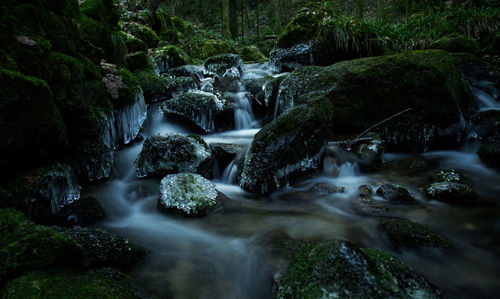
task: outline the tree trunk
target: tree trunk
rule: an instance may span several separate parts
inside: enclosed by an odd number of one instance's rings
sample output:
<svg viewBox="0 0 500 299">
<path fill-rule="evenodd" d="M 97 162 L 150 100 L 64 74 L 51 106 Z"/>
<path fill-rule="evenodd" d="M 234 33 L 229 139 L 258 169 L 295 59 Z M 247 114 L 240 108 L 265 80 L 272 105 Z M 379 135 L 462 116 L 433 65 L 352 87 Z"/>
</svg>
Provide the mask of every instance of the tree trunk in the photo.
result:
<svg viewBox="0 0 500 299">
<path fill-rule="evenodd" d="M 260 40 L 260 25 L 259 12 L 259 8 L 260 4 L 257 4 L 256 11 L 256 17 L 257 21 L 256 23 L 257 29 L 256 27 L 257 35 L 257 36 Z"/>
<path fill-rule="evenodd" d="M 231 38 L 231 33 L 229 25 L 229 0 L 222 0 L 221 3 L 221 35 L 227 38 Z"/>
<path fill-rule="evenodd" d="M 237 38 L 238 34 L 238 18 L 237 5 L 236 0 L 229 0 L 229 27 L 231 34 L 232 38 Z"/>
</svg>

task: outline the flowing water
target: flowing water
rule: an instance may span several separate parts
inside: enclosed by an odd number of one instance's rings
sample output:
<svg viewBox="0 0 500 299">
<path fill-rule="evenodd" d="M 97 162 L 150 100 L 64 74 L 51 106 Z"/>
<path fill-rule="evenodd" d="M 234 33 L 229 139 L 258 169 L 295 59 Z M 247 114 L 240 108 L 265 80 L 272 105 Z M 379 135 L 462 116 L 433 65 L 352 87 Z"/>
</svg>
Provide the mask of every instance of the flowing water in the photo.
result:
<svg viewBox="0 0 500 299">
<path fill-rule="evenodd" d="M 500 174 L 486 167 L 477 157 L 475 143 L 454 151 L 440 151 L 421 154 L 386 154 L 384 168 L 374 174 L 362 174 L 355 163 L 348 157 L 339 165 L 325 161 L 322 169 L 293 186 L 263 197 L 244 192 L 235 183 L 237 158 L 215 181 L 218 190 L 228 196 L 224 211 L 199 218 L 187 218 L 159 213 L 156 208 L 160 179 L 137 179 L 134 162 L 142 147 L 141 141 L 117 151 L 113 179 L 90 187 L 83 195 L 97 197 L 109 216 L 100 226 L 123 235 L 151 251 L 147 259 L 132 270 L 131 274 L 135 281 L 155 298 L 272 298 L 272 277 L 281 262 L 281 257 L 276 254 L 276 239 L 285 236 L 298 239 L 346 239 L 364 246 L 384 249 L 396 255 L 419 273 L 424 275 L 455 298 L 496 298 L 500 292 L 500 209 L 497 202 L 500 191 Z M 401 217 L 433 227 L 450 238 L 456 249 L 446 252 L 399 251 L 392 247 L 384 235 L 376 229 L 381 217 Z M 421 189 L 438 170 L 452 167 L 466 174 L 467 183 L 473 186 L 484 199 L 484 203 L 473 207 L 454 206 L 424 199 Z M 389 205 L 374 195 L 374 203 L 369 205 L 357 198 L 357 187 L 366 183 L 374 188 L 384 183 L 404 184 L 417 198 L 418 204 L 409 206 Z M 158 104 L 148 106 L 148 117 L 141 132 L 145 137 L 170 132 L 186 135 L 192 133 L 187 126 L 164 118 L 158 111 Z M 242 153 L 258 130 L 253 119 L 245 129 L 214 133 L 203 137 L 207 143 L 230 143 L 242 146 Z M 255 78 L 269 74 L 268 65 L 248 65 L 242 77 Z M 341 188 L 343 192 L 331 193 L 319 192 L 313 187 L 324 183 Z"/>
</svg>

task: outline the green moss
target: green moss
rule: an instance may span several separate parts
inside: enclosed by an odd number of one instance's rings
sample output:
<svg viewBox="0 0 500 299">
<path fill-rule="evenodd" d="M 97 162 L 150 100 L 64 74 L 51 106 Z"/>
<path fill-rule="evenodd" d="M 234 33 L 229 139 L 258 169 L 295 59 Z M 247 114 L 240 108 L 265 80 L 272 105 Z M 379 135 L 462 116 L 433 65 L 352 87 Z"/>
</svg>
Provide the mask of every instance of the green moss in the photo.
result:
<svg viewBox="0 0 500 299">
<path fill-rule="evenodd" d="M 243 48 L 242 48 L 240 52 L 240 55 L 243 60 L 243 61 L 248 62 L 262 61 L 267 59 L 267 57 L 262 53 L 258 47 L 254 46 L 248 46 Z"/>
<path fill-rule="evenodd" d="M 68 298 L 77 299 L 92 298 L 142 298 L 137 292 L 133 286 L 129 277 L 121 272 L 111 269 L 103 269 L 86 272 L 76 272 L 72 270 L 60 270 L 40 271 L 32 272 L 14 280 L 9 283 L 2 292 L 2 298 Z"/>
<path fill-rule="evenodd" d="M 113 26 L 116 25 L 120 17 L 120 13 L 118 9 L 114 5 L 114 0 L 85 0 L 80 6 L 80 11 L 85 15 L 93 20 L 109 24 Z"/>
<path fill-rule="evenodd" d="M 8 279 L 31 270 L 61 266 L 77 266 L 81 264 L 81 248 L 76 243 L 51 229 L 47 227 L 36 225 L 26 219 L 23 214 L 15 210 L 7 209 L 2 209 L 0 212 L 0 228 L 3 233 L 0 237 L 0 243 L 2 246 L 0 249 L 0 283 L 4 283 Z"/>
<path fill-rule="evenodd" d="M 172 97 L 173 93 L 181 91 L 185 91 L 189 89 L 195 87 L 194 82 L 191 78 L 181 77 L 176 77 L 168 78 L 156 75 L 153 70 L 147 69 L 143 69 L 138 71 L 134 74 L 144 92 L 145 97 L 148 102 L 153 102 L 157 101 L 166 100 Z"/>
<path fill-rule="evenodd" d="M 6 159 L 2 159 L 2 168 L 12 166 L 18 169 L 28 166 L 33 166 L 63 153 L 67 145 L 66 128 L 59 111 L 53 102 L 52 93 L 46 82 L 37 78 L 22 75 L 21 73 L 0 69 L 0 96 L 2 100 L 0 106 L 0 115 L 2 126 L 0 142 L 0 153 Z"/>
<path fill-rule="evenodd" d="M 178 31 L 183 34 L 187 33 L 187 26 L 186 22 L 184 22 L 181 18 L 177 16 L 173 16 L 171 19 L 174 25 L 177 30 Z"/>
<path fill-rule="evenodd" d="M 140 51 L 142 52 L 138 52 L 130 54 L 125 57 L 125 62 L 127 66 L 127 68 L 133 71 L 139 69 L 143 69 L 152 68 L 152 61 L 150 57 L 149 57 L 147 53 Z"/>
<path fill-rule="evenodd" d="M 202 54 L 202 58 L 207 58 L 218 55 L 222 54 L 237 53 L 237 51 L 230 45 L 226 42 L 221 40 L 206 40 L 203 44 L 201 51 Z"/>
<path fill-rule="evenodd" d="M 399 247 L 420 248 L 430 247 L 441 248 L 448 248 L 452 246 L 450 241 L 445 237 L 438 233 L 434 230 L 417 223 L 415 223 L 402 219 L 390 219 L 381 221 L 378 226 L 380 229 L 386 233 L 393 244 Z"/>
<path fill-rule="evenodd" d="M 147 50 L 147 45 L 141 40 L 135 37 L 131 37 L 133 38 L 127 39 L 125 43 L 129 52 L 137 52 L 142 51 L 146 52 Z"/>
<path fill-rule="evenodd" d="M 179 47 L 172 45 L 168 45 L 159 49 L 153 53 L 154 60 L 158 62 L 167 62 L 171 69 L 172 68 L 188 64 L 192 62 L 191 58 L 181 49 Z"/>
<path fill-rule="evenodd" d="M 148 47 L 149 48 L 154 48 L 158 45 L 159 39 L 156 33 L 150 28 L 141 24 L 135 23 L 127 23 L 123 25 L 123 29 L 127 32 L 133 35 L 143 41 Z"/>
<path fill-rule="evenodd" d="M 427 48 L 432 49 L 438 49 L 443 50 L 448 52 L 459 53 L 469 53 L 478 56 L 480 52 L 480 48 L 478 42 L 468 37 L 461 35 L 456 34 L 452 34 L 439 39 L 430 44 Z"/>
<path fill-rule="evenodd" d="M 133 104 L 136 100 L 136 97 L 140 89 L 139 83 L 134 75 L 128 70 L 124 68 L 121 68 L 119 73 L 121 77 L 122 81 L 126 88 L 118 88 L 119 98 L 117 99 L 112 99 L 113 108 L 116 109 Z"/>
<path fill-rule="evenodd" d="M 156 10 L 156 24 L 160 25 L 155 29 L 159 32 L 159 36 L 160 40 L 165 41 L 171 44 L 175 44 L 179 42 L 176 27 L 171 17 L 167 11 L 161 7 Z"/>
</svg>

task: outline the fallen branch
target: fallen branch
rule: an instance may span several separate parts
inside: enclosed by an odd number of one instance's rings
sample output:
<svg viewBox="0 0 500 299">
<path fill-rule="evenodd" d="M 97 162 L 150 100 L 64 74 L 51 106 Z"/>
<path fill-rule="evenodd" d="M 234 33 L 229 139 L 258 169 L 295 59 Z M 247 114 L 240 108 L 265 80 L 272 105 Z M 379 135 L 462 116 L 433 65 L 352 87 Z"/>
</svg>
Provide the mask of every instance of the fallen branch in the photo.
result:
<svg viewBox="0 0 500 299">
<path fill-rule="evenodd" d="M 393 115 L 375 124 L 366 130 L 356 137 L 353 141 L 354 142 L 358 140 L 364 135 L 372 130 L 378 126 L 400 115 L 412 110 L 412 108 L 407 108 L 409 109 L 404 110 Z"/>
</svg>

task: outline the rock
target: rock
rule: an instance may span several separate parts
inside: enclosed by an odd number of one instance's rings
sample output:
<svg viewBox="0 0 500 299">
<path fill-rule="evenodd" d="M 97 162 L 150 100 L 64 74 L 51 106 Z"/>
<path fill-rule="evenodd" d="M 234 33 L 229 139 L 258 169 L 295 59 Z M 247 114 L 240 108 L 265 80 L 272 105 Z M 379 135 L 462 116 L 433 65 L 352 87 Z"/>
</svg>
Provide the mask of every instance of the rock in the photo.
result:
<svg viewBox="0 0 500 299">
<path fill-rule="evenodd" d="M 491 137 L 482 145 L 477 154 L 486 164 L 492 167 L 500 168 L 500 135 L 496 135 L 496 136 Z"/>
<path fill-rule="evenodd" d="M 232 67 L 228 69 L 227 69 L 222 76 L 218 82 L 224 91 L 235 92 L 239 92 L 241 88 L 241 83 L 239 82 L 240 76 L 240 72 L 237 67 Z"/>
<path fill-rule="evenodd" d="M 135 162 L 138 177 L 156 176 L 161 177 L 170 174 L 182 172 L 189 172 L 198 173 L 207 178 L 211 178 L 212 176 L 215 160 L 208 146 L 201 137 L 193 135 L 186 137 L 174 134 L 150 136 L 145 141 L 141 152 Z"/>
<path fill-rule="evenodd" d="M 10 281 L 6 286 L 1 293 L 2 298 L 97 298 L 143 298 L 134 287 L 130 277 L 114 269 L 107 268 L 103 269 L 86 272 L 78 272 L 71 270 L 59 270 L 35 271 Z"/>
<path fill-rule="evenodd" d="M 297 246 L 289 267 L 285 274 L 277 283 L 276 298 L 412 298 L 416 296 L 420 298 L 441 298 L 446 297 L 439 289 L 431 284 L 423 277 L 414 272 L 395 257 L 379 249 L 360 248 L 346 241 L 336 240 L 322 243 L 303 243 Z"/>
<path fill-rule="evenodd" d="M 2 285 L 8 280 L 14 277 L 33 270 L 51 267 L 69 267 L 73 266 L 78 267 L 82 262 L 82 249 L 77 243 L 47 227 L 36 225 L 25 218 L 23 214 L 15 210 L 9 209 L 0 209 L 0 229 L 2 233 L 0 237 L 0 285 Z"/>
<path fill-rule="evenodd" d="M 268 59 L 267 58 L 261 51 L 257 46 L 246 46 L 241 49 L 240 54 L 243 61 L 248 62 L 253 62 L 260 61 Z"/>
<path fill-rule="evenodd" d="M 144 42 L 147 46 L 149 48 L 154 48 L 158 45 L 159 39 L 156 33 L 150 28 L 144 25 L 138 23 L 132 22 L 124 22 L 122 25 L 123 30 L 128 33 L 138 38 Z"/>
<path fill-rule="evenodd" d="M 481 140 L 486 140 L 491 137 L 496 135 L 500 135 L 500 110 L 489 110 L 487 111 L 479 112 L 476 119 L 473 119 L 473 129 Z"/>
<path fill-rule="evenodd" d="M 420 224 L 403 219 L 388 219 L 380 222 L 378 226 L 381 230 L 387 234 L 391 242 L 397 247 L 416 248 L 438 248 L 443 249 L 452 247 L 451 241 L 434 230 Z"/>
<path fill-rule="evenodd" d="M 203 59 L 209 57 L 217 56 L 232 53 L 236 53 L 236 50 L 230 45 L 226 42 L 222 40 L 207 40 L 203 43 L 200 55 L 201 54 Z"/>
<path fill-rule="evenodd" d="M 353 150 L 359 158 L 358 163 L 362 171 L 373 171 L 378 169 L 382 166 L 383 162 L 384 146 L 382 141 L 378 139 L 373 139 L 373 140 L 365 142 L 360 143 L 355 146 Z"/>
<path fill-rule="evenodd" d="M 103 267 L 126 268 L 131 266 L 142 259 L 146 254 L 146 250 L 139 246 L 120 236 L 101 230 L 81 228 L 73 228 L 71 229 L 59 229 L 59 232 L 80 245 L 83 249 L 83 266 L 87 268 L 93 268 L 98 269 Z"/>
<path fill-rule="evenodd" d="M 362 185 L 358 187 L 359 195 L 360 197 L 365 198 L 369 197 L 373 192 L 373 188 L 371 186 L 367 185 Z"/>
<path fill-rule="evenodd" d="M 409 108 L 412 110 L 395 117 L 376 128 L 375 132 L 379 134 L 385 144 L 387 150 L 396 151 L 425 151 L 433 149 L 446 148 L 457 145 L 462 139 L 466 124 L 465 120 L 471 116 L 475 106 L 469 90 L 462 80 L 462 72 L 458 66 L 459 62 L 454 55 L 438 50 L 427 50 L 425 51 L 415 51 L 402 55 L 392 55 L 345 61 L 326 67 L 303 67 L 291 73 L 281 82 L 277 96 L 277 109 L 278 115 L 320 94 L 329 99 L 335 108 L 333 112 L 333 132 L 339 134 L 358 134 L 375 124 Z"/>
<path fill-rule="evenodd" d="M 454 169 L 445 169 L 447 170 L 442 170 L 435 175 L 434 178 L 434 182 L 446 182 L 463 183 L 463 175 L 459 172 Z"/>
<path fill-rule="evenodd" d="M 189 62 L 189 58 L 186 53 L 185 53 L 179 48 L 177 46 L 169 45 L 156 50 L 152 52 L 153 61 L 158 74 L 162 74 L 168 72 L 173 68 L 179 67 L 185 65 Z"/>
<path fill-rule="evenodd" d="M 80 192 L 81 188 L 75 173 L 70 166 L 62 164 L 55 164 L 36 169 L 14 179 L 0 188 L 0 207 L 15 207 L 27 215 L 29 219 L 39 222 L 51 222 L 53 217 L 59 214 L 62 208 L 72 203 L 80 198 Z"/>
<path fill-rule="evenodd" d="M 329 102 L 319 98 L 314 98 L 306 105 L 297 106 L 262 128 L 255 136 L 246 154 L 243 168 L 239 184 L 244 190 L 255 193 L 263 194 L 271 192 L 291 182 L 301 175 L 319 167 L 320 160 L 331 131 L 329 124 L 331 123 L 332 107 Z"/>
<path fill-rule="evenodd" d="M 438 183 L 434 183 L 424 187 L 425 194 L 432 199 L 449 203 L 456 204 L 464 204 L 477 202 L 479 199 L 479 195 L 470 187 L 464 184 L 457 183 L 453 182 L 442 182 Z"/>
<path fill-rule="evenodd" d="M 210 147 L 221 170 L 225 169 L 236 157 L 238 150 L 238 146 L 235 144 L 213 143 L 215 144 L 210 144 Z"/>
<path fill-rule="evenodd" d="M 25 76 L 20 73 L 0 68 L 0 114 L 0 124 L 2 128 L 0 132 L 0 153 L 2 157 L 0 164 L 5 173 L 9 173 L 38 166 L 43 161 L 47 161 L 63 153 L 67 146 L 66 128 L 60 112 L 54 103 L 51 90 L 45 81 L 32 77 Z M 22 121 L 19 120 L 22 114 Z"/>
<path fill-rule="evenodd" d="M 242 80 L 246 90 L 252 95 L 251 99 L 252 109 L 255 115 L 260 118 L 265 116 L 268 111 L 268 108 L 265 102 L 265 87 L 267 83 L 273 80 L 272 76 L 265 77 L 256 79 L 246 79 Z"/>
<path fill-rule="evenodd" d="M 274 49 L 270 54 L 270 60 L 276 67 L 279 72 L 288 72 L 293 71 L 298 69 L 302 66 L 314 64 L 313 56 L 311 46 L 309 43 L 301 43 L 285 49 L 281 48 Z"/>
<path fill-rule="evenodd" d="M 135 37 L 131 37 L 126 40 L 125 43 L 129 52 L 131 53 L 143 51 L 146 52 L 147 50 L 147 45 L 141 40 Z"/>
<path fill-rule="evenodd" d="M 226 114 L 233 114 L 231 107 L 227 102 L 220 99 L 215 94 L 202 91 L 194 91 L 192 92 L 182 93 L 161 105 L 160 109 L 164 115 L 171 116 L 177 116 L 188 121 L 200 129 L 207 133 L 212 133 L 215 129 L 216 122 L 221 119 L 227 118 Z"/>
<path fill-rule="evenodd" d="M 448 52 L 459 53 L 469 53 L 478 56 L 480 53 L 480 47 L 477 41 L 466 36 L 455 34 L 451 34 L 434 41 L 426 48 L 431 49 L 438 49 L 443 50 Z"/>
<path fill-rule="evenodd" d="M 338 187 L 328 183 L 316 183 L 311 189 L 312 193 L 323 194 L 342 193 L 346 190 L 345 189 L 344 187 Z"/>
<path fill-rule="evenodd" d="M 145 98 L 148 103 L 169 100 L 173 95 L 191 90 L 196 88 L 196 83 L 193 78 L 189 77 L 161 76 L 159 76 L 151 69 L 142 69 L 134 74 L 143 89 Z"/>
<path fill-rule="evenodd" d="M 102 141 L 90 142 L 86 140 L 75 145 L 75 160 L 73 165 L 79 179 L 83 182 L 89 182 L 102 180 L 111 176 L 112 169 L 114 162 L 114 153 L 112 148 L 111 148 Z"/>
<path fill-rule="evenodd" d="M 130 54 L 125 57 L 125 62 L 129 70 L 134 71 L 139 69 L 150 68 L 152 67 L 152 61 L 151 59 L 146 52 L 138 52 L 132 53 Z"/>
<path fill-rule="evenodd" d="M 220 198 L 219 193 L 215 188 L 215 184 L 197 174 L 185 173 L 180 173 L 169 175 L 162 179 L 160 187 L 160 197 L 158 201 L 158 207 L 160 211 L 178 213 L 186 215 L 197 216 L 205 215 L 208 211 L 213 210 L 220 209 L 222 204 Z"/>
<path fill-rule="evenodd" d="M 235 67 L 241 72 L 243 68 L 243 63 L 239 55 L 235 54 L 223 54 L 214 56 L 207 59 L 204 63 L 204 67 L 206 72 L 210 74 L 215 74 L 221 76 L 230 68 Z"/>
<path fill-rule="evenodd" d="M 105 213 L 101 205 L 97 199 L 90 197 L 81 198 L 62 208 L 59 213 L 61 217 L 62 225 L 67 225 L 88 226 L 98 221 L 103 219 L 105 217 Z"/>
<path fill-rule="evenodd" d="M 411 204 L 417 202 L 413 195 L 411 195 L 409 191 L 404 187 L 400 185 L 389 184 L 385 184 L 377 189 L 376 193 L 382 197 L 388 200 L 392 203 Z"/>
</svg>

